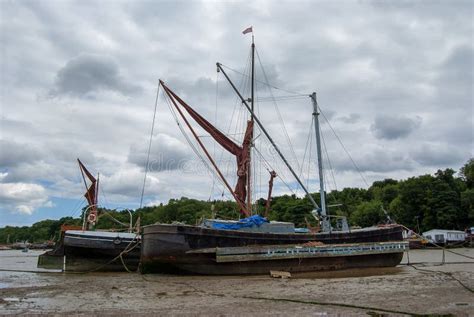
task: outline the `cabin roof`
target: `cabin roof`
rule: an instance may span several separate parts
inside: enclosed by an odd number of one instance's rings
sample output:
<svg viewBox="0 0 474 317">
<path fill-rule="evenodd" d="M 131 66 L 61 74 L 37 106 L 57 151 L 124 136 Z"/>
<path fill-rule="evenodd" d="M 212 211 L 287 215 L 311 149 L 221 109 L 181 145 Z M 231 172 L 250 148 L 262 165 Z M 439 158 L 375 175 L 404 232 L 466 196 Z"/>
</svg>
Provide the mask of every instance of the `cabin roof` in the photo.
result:
<svg viewBox="0 0 474 317">
<path fill-rule="evenodd" d="M 450 233 L 455 234 L 465 234 L 465 232 L 463 231 L 455 230 L 437 229 L 433 229 L 425 232 L 423 232 L 423 236 L 424 234 L 437 233 L 442 233 L 446 234 Z"/>
</svg>

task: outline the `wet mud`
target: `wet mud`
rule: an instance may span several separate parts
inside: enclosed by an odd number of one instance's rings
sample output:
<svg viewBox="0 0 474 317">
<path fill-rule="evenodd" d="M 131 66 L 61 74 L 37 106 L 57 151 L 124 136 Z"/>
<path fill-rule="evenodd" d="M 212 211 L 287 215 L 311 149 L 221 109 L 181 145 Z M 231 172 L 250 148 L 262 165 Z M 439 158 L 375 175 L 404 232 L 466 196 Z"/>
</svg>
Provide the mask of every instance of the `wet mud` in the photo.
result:
<svg viewBox="0 0 474 317">
<path fill-rule="evenodd" d="M 289 279 L 277 279 L 266 276 L 194 276 L 148 275 L 121 273 L 66 274 L 58 272 L 45 273 L 19 272 L 12 270 L 35 271 L 36 259 L 41 252 L 31 251 L 26 254 L 18 251 L 0 251 L 0 315 L 77 315 L 81 316 L 144 315 L 239 315 L 271 316 L 304 315 L 320 316 L 333 315 L 346 316 L 381 315 L 451 314 L 461 316 L 467 316 L 474 313 L 474 260 L 450 253 L 445 253 L 445 264 L 441 266 L 442 252 L 438 250 L 411 250 L 409 254 L 409 261 L 415 266 L 405 265 L 409 262 L 406 256 L 400 266 L 394 268 L 374 269 L 362 269 L 342 271 L 295 274 Z M 474 249 L 454 249 L 455 252 L 474 258 Z"/>
</svg>

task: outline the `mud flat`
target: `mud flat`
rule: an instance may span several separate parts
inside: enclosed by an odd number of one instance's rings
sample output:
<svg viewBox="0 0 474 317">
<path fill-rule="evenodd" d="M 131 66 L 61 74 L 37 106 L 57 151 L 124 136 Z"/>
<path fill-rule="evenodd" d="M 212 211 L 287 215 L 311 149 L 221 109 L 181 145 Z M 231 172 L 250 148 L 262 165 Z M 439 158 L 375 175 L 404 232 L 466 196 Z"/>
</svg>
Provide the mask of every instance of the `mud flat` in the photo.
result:
<svg viewBox="0 0 474 317">
<path fill-rule="evenodd" d="M 404 258 L 403 265 L 387 269 L 366 269 L 293 275 L 291 279 L 275 279 L 268 276 L 224 277 L 193 276 L 149 275 L 122 273 L 67 274 L 56 272 L 41 273 L 8 271 L 9 270 L 34 271 L 39 250 L 21 254 L 21 251 L 0 251 L 0 315 L 19 314 L 101 316 L 120 315 L 210 315 L 301 316 L 351 315 L 355 316 L 380 314 L 387 315 L 448 314 L 467 316 L 474 313 L 474 260 L 450 253 L 445 253 L 446 265 L 439 265 L 442 259 L 442 252 L 438 250 L 414 250 L 409 252 L 409 260 L 414 266 L 407 265 L 408 257 Z M 458 253 L 474 258 L 474 249 L 452 249 Z"/>
</svg>

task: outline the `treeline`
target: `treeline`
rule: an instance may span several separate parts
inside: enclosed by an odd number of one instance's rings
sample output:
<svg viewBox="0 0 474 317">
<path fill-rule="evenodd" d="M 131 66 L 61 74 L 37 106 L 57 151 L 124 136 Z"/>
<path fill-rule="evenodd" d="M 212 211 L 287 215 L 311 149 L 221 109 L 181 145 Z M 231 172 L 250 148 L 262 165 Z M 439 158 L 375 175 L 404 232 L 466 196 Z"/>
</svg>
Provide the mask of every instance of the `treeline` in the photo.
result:
<svg viewBox="0 0 474 317">
<path fill-rule="evenodd" d="M 369 226 L 387 222 L 389 218 L 418 232 L 436 228 L 463 230 L 474 225 L 474 158 L 472 158 L 456 173 L 453 169 L 439 170 L 433 175 L 423 175 L 399 181 L 391 179 L 374 182 L 368 189 L 348 188 L 328 193 L 326 198 L 330 214 L 347 216 L 352 226 Z M 172 199 L 166 204 L 138 209 L 131 212 L 135 222 L 140 216 L 141 226 L 158 222 L 165 223 L 178 222 L 197 225 L 202 219 L 213 217 L 224 219 L 235 219 L 239 217 L 238 206 L 232 201 L 202 201 L 183 197 L 179 199 Z M 44 220 L 36 223 L 29 227 L 6 227 L 0 229 L 0 243 L 20 241 L 40 242 L 58 238 L 61 225 L 64 224 L 81 226 L 83 217 L 77 218 L 66 217 L 58 220 Z M 273 198 L 268 219 L 273 220 L 294 222 L 297 226 L 315 225 L 315 220 L 311 215 L 312 207 L 307 198 L 299 198 L 293 195 L 284 195 Z M 100 209 L 97 229 L 123 229 L 130 221 L 129 210 L 120 211 Z M 260 199 L 256 204 L 255 209 L 260 214 L 264 213 L 266 200 Z M 320 198 L 316 192 L 313 197 L 319 204 Z"/>
</svg>

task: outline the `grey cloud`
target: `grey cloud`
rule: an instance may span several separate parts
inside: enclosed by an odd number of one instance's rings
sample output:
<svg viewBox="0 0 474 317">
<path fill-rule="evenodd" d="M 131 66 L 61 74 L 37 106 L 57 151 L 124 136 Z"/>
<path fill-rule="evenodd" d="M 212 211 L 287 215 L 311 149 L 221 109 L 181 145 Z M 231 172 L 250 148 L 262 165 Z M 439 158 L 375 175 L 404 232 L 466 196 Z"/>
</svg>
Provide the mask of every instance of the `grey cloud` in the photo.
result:
<svg viewBox="0 0 474 317">
<path fill-rule="evenodd" d="M 0 139 L 0 168 L 8 168 L 15 167 L 21 164 L 27 163 L 31 163 L 41 159 L 42 155 L 41 151 L 33 145 L 29 144 L 23 144 L 12 141 L 9 141 Z"/>
<path fill-rule="evenodd" d="M 439 168 L 453 167 L 454 168 L 463 164 L 465 160 L 469 157 L 469 149 L 461 149 L 457 147 L 445 144 L 438 144 L 424 144 L 410 153 L 411 156 L 415 161 L 424 166 L 431 166 Z"/>
<path fill-rule="evenodd" d="M 0 172 L 3 168 L 7 174 L 2 181 L 14 183 L 19 182 L 27 183 L 32 182 L 45 181 L 52 184 L 62 178 L 70 178 L 78 173 L 76 159 L 79 155 L 83 161 L 89 166 L 100 160 L 91 152 L 86 149 L 79 149 L 83 146 L 73 141 L 62 142 L 55 140 L 51 140 L 46 143 L 22 143 L 0 139 Z M 104 162 L 100 162 L 96 165 L 99 165 Z"/>
<path fill-rule="evenodd" d="M 121 76 L 119 66 L 111 57 L 107 56 L 91 54 L 83 54 L 68 61 L 65 66 L 58 71 L 55 87 L 51 92 L 51 95 L 68 95 L 76 97 L 84 97 L 91 93 L 103 90 L 114 91 L 124 95 L 128 95 L 136 93 L 140 91 L 139 87 L 128 82 Z"/>
<path fill-rule="evenodd" d="M 218 61 L 240 71 L 245 69 L 252 37 L 242 35 L 241 30 L 254 23 L 256 45 L 271 84 L 289 90 L 303 93 L 318 92 L 318 102 L 362 170 L 375 177 L 406 177 L 427 172 L 425 165 L 460 166 L 455 161 L 473 148 L 472 101 L 472 5 L 469 1 L 443 2 L 346 1 L 342 3 L 323 1 L 300 1 L 297 6 L 289 0 L 273 2 L 200 2 L 166 1 L 157 6 L 154 1 L 107 2 L 99 6 L 89 6 L 76 2 L 2 2 L 0 40 L 2 45 L 1 76 L 4 89 L 0 89 L 3 116 L 12 120 L 28 120 L 31 126 L 4 121 L 0 122 L 1 138 L 21 145 L 27 143 L 29 150 L 41 150 L 33 162 L 24 162 L 9 168 L 4 182 L 42 183 L 47 193 L 74 199 L 82 194 L 75 158 L 79 155 L 90 169 L 104 175 L 104 191 L 108 185 L 111 198 L 134 203 L 139 196 L 148 141 L 136 141 L 148 136 L 157 78 L 162 78 L 195 109 L 223 131 L 230 131 L 248 116 L 220 73 L 219 78 L 219 104 L 215 105 L 216 77 L 214 62 Z M 181 141 L 182 145 L 166 144 L 166 140 L 158 140 L 153 144 L 152 163 L 167 161 L 168 165 L 151 166 L 162 173 L 149 173 L 158 179 L 149 181 L 150 199 L 164 201 L 184 194 L 190 197 L 207 197 L 212 183 L 209 177 L 179 171 L 177 162 L 196 159 L 181 135 L 164 103 L 160 100 L 156 129 Z M 311 117 L 311 101 L 285 101 L 278 105 L 298 158 L 303 158 Z M 289 159 L 293 159 L 273 103 L 259 102 L 257 106 L 261 120 Z M 326 144 L 337 173 L 344 173 L 343 185 L 364 186 L 356 178 L 357 172 L 347 159 L 338 161 L 342 153 L 337 141 L 328 130 Z M 395 114 L 404 114 L 394 127 L 371 122 L 374 113 L 389 117 Z M 57 96 L 71 96 L 76 98 L 37 99 L 49 91 Z M 373 144 L 381 143 L 379 138 L 392 140 L 388 151 Z M 3 158 L 11 165 L 21 161 L 14 153 Z M 259 83 L 257 97 L 267 97 L 269 91 Z M 228 71 L 234 82 L 240 87 L 243 77 Z M 235 176 L 235 158 L 231 157 L 230 173 Z M 268 154 L 268 161 L 277 165 L 278 158 Z M 134 94 L 136 86 L 144 87 L 141 94 Z M 416 115 L 423 117 L 423 124 L 418 126 Z M 257 64 L 257 79 L 264 79 Z M 329 129 L 321 118 L 323 133 Z M 210 138 L 203 137 L 204 143 L 211 144 Z M 77 56 L 82 52 L 98 54 Z M 256 140 L 264 146 L 264 137 Z M 431 142 L 422 152 L 424 142 Z M 274 90 L 275 95 L 288 93 Z"/>
<path fill-rule="evenodd" d="M 443 79 L 449 82 L 463 83 L 468 83 L 473 81 L 473 74 L 474 52 L 472 47 L 467 45 L 463 45 L 455 48 L 448 58 L 443 62 L 442 67 L 441 79 Z"/>
<path fill-rule="evenodd" d="M 144 174 L 136 167 L 130 169 L 125 166 L 120 166 L 123 168 L 111 175 L 103 175 L 102 180 L 102 189 L 106 192 L 108 197 L 112 197 L 116 201 L 120 201 L 127 200 L 131 197 L 139 197 L 142 187 Z M 157 192 L 156 187 L 159 182 L 155 175 L 147 174 L 146 193 L 150 194 L 152 191 L 155 195 Z"/>
<path fill-rule="evenodd" d="M 398 171 L 410 171 L 415 168 L 413 160 L 407 155 L 403 153 L 398 153 L 394 151 L 390 151 L 379 149 L 372 150 L 362 153 L 358 153 L 354 158 L 358 168 L 362 172 L 374 172 L 378 173 Z M 336 157 L 333 161 L 333 167 L 340 171 L 357 171 L 356 167 L 351 162 L 348 158 Z"/>
<path fill-rule="evenodd" d="M 413 119 L 403 116 L 377 115 L 371 129 L 376 138 L 381 139 L 393 140 L 406 137 L 421 125 L 421 118 L 417 117 Z"/>
<path fill-rule="evenodd" d="M 361 115 L 354 113 L 352 113 L 348 116 L 339 117 L 338 120 L 339 120 L 345 123 L 349 124 L 353 124 L 359 122 Z"/>
<path fill-rule="evenodd" d="M 438 96 L 439 108 L 451 108 L 463 109 L 466 111 L 473 111 L 473 94 L 474 76 L 473 72 L 474 68 L 474 52 L 472 44 L 461 45 L 454 48 L 446 59 L 439 66 L 436 80 L 434 82 L 437 88 Z"/>
<path fill-rule="evenodd" d="M 187 146 L 177 139 L 165 134 L 158 134 L 155 139 L 152 145 L 152 150 L 150 154 L 149 169 L 154 172 L 161 171 L 169 171 L 178 169 L 183 164 L 191 157 Z M 148 148 L 148 144 L 145 140 L 142 144 L 134 144 L 130 146 L 130 150 L 128 156 L 128 161 L 144 169 L 146 167 Z"/>
</svg>

